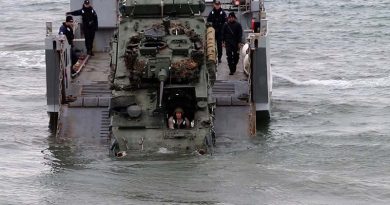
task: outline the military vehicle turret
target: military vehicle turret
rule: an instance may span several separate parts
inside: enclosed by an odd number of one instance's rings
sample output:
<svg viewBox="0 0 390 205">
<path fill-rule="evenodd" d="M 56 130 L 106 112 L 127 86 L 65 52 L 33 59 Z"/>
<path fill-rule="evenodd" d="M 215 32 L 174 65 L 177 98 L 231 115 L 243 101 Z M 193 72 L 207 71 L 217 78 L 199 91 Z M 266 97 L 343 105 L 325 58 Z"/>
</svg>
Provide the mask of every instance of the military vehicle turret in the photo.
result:
<svg viewBox="0 0 390 205">
<path fill-rule="evenodd" d="M 112 45 L 112 58 L 111 83 L 112 97 L 110 102 L 112 153 L 117 156 L 121 156 L 128 152 L 141 150 L 154 152 L 162 149 L 177 152 L 192 152 L 207 153 L 214 140 L 213 121 L 213 104 L 211 96 L 211 87 L 215 79 L 215 52 L 214 31 L 212 27 L 206 28 L 205 20 L 200 14 L 205 8 L 204 2 L 195 0 L 174 0 L 170 1 L 152 0 L 139 1 L 123 1 L 120 6 L 121 18 Z M 185 119 L 180 130 L 177 126 L 169 127 L 169 117 L 172 124 L 177 124 L 175 112 L 178 108 Z"/>
</svg>

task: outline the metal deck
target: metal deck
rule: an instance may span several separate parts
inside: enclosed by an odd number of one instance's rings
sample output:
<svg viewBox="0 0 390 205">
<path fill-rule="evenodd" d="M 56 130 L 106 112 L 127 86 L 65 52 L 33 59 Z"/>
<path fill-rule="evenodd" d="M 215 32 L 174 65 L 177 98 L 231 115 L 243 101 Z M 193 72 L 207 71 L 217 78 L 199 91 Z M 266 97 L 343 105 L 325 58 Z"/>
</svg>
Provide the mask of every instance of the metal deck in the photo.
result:
<svg viewBox="0 0 390 205">
<path fill-rule="evenodd" d="M 62 106 L 62 113 L 60 119 L 60 137 L 80 137 L 89 142 L 98 140 L 107 143 L 109 132 L 109 126 L 110 124 L 108 107 L 111 94 L 108 83 L 108 78 L 110 67 L 110 57 L 108 53 L 97 53 L 90 58 L 79 75 L 72 79 L 66 90 L 67 96 L 71 95 L 77 99 Z"/>
<path fill-rule="evenodd" d="M 215 98 L 217 106 L 215 112 L 216 117 L 215 120 L 215 130 L 218 142 L 218 137 L 231 136 L 231 137 L 238 136 L 249 136 L 249 121 L 250 107 L 248 102 L 249 92 L 247 77 L 243 70 L 242 62 L 243 56 L 240 56 L 240 60 L 237 66 L 237 69 L 234 75 L 229 75 L 229 69 L 227 63 L 225 52 L 222 58 L 222 63 L 219 64 L 217 68 L 217 79 L 213 87 L 213 98 Z"/>
<path fill-rule="evenodd" d="M 89 139 L 94 140 L 99 139 L 105 141 L 108 136 L 110 123 L 108 109 L 111 92 L 109 88 L 107 78 L 109 74 L 109 69 L 110 57 L 108 53 L 97 53 L 89 59 L 82 71 L 76 78 L 72 80 L 67 89 L 67 94 L 77 98 L 74 102 L 63 105 L 63 111 L 60 120 L 60 136 L 69 137 L 83 137 L 85 141 Z M 246 135 L 249 129 L 248 124 L 249 117 L 248 88 L 247 78 L 243 71 L 241 61 L 238 64 L 236 73 L 233 75 L 229 75 L 229 71 L 226 60 L 226 56 L 224 55 L 221 62 L 218 66 L 217 79 L 213 88 L 213 96 L 217 102 L 215 128 L 217 136 L 227 135 L 232 136 Z"/>
</svg>

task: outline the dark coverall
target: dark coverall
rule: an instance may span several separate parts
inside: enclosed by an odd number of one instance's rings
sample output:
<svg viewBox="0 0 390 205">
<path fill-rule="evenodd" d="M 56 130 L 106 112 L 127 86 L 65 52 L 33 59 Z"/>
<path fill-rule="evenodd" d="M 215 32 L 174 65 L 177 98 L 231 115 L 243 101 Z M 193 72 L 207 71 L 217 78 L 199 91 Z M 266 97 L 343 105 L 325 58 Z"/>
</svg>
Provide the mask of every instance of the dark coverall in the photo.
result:
<svg viewBox="0 0 390 205">
<path fill-rule="evenodd" d="M 76 63 L 77 59 L 77 57 L 74 51 L 73 42 L 74 37 L 73 28 L 71 26 L 67 26 L 65 22 L 62 23 L 64 24 L 60 27 L 59 32 L 60 35 L 61 33 L 66 36 L 68 42 L 71 47 L 71 60 L 72 66 Z"/>
<path fill-rule="evenodd" d="M 215 30 L 215 36 L 217 44 L 218 55 L 218 59 L 220 62 L 222 55 L 222 42 L 221 37 L 222 39 L 221 33 L 223 26 L 226 21 L 226 15 L 225 11 L 221 8 L 217 10 L 214 7 L 213 9 L 209 14 L 207 20 L 207 22 L 211 22 L 213 27 Z"/>
<path fill-rule="evenodd" d="M 239 43 L 241 43 L 242 39 L 242 33 L 243 31 L 241 26 L 238 22 L 234 21 L 232 22 L 228 22 L 224 24 L 222 31 L 222 41 L 226 43 L 225 44 L 226 51 L 228 64 L 231 75 L 232 74 L 236 71 L 236 67 L 238 63 L 239 59 L 239 55 L 238 51 L 239 47 Z"/>
<path fill-rule="evenodd" d="M 83 6 L 83 8 L 79 10 L 77 10 L 70 12 L 66 13 L 75 16 L 80 16 L 81 14 L 82 18 L 83 25 L 82 27 L 85 38 L 85 44 L 87 51 L 88 54 L 93 55 L 92 51 L 94 38 L 95 37 L 95 33 L 98 28 L 98 18 L 95 10 L 91 7 L 87 7 Z"/>
</svg>

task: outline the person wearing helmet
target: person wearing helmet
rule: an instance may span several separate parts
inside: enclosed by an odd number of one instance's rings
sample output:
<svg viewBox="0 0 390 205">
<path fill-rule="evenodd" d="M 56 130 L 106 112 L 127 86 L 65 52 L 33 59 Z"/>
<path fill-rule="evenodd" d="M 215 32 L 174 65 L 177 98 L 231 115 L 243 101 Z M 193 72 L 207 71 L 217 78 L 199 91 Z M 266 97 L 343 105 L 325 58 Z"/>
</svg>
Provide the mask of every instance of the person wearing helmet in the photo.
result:
<svg viewBox="0 0 390 205">
<path fill-rule="evenodd" d="M 185 117 L 184 116 L 184 112 L 182 108 L 179 107 L 175 109 L 173 116 L 172 116 L 168 119 L 168 123 L 169 129 L 179 129 L 188 128 L 190 127 L 190 123 L 188 119 Z"/>
</svg>

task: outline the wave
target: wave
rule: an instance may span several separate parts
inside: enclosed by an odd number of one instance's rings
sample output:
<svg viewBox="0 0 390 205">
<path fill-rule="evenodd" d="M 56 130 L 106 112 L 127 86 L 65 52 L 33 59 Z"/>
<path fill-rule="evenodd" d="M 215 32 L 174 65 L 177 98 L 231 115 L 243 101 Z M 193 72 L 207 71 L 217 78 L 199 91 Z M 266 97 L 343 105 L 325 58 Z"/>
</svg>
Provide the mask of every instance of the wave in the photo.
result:
<svg viewBox="0 0 390 205">
<path fill-rule="evenodd" d="M 280 78 L 286 81 L 291 84 L 299 86 L 307 86 L 311 85 L 318 86 L 327 86 L 339 88 L 373 88 L 390 87 L 390 76 L 383 77 L 379 78 L 369 78 L 350 80 L 340 80 L 330 79 L 324 80 L 314 79 L 303 81 L 297 80 L 299 79 L 294 79 L 293 77 L 282 74 L 276 73 L 272 73 L 273 77 Z"/>
<path fill-rule="evenodd" d="M 19 43 L 7 44 L 9 45 L 5 44 L 1 46 L 0 47 L 0 51 L 4 51 L 2 52 L 9 51 L 29 51 L 44 50 L 45 47 L 44 46 L 41 42 L 37 42 L 37 43 Z"/>
<path fill-rule="evenodd" d="M 49 11 L 55 9 L 66 7 L 68 4 L 69 6 L 69 0 L 51 1 L 53 0 L 35 0 L 31 1 L 25 1 L 25 2 L 21 4 L 25 9 L 28 9 L 35 12 L 38 11 Z M 7 3 L 10 5 L 11 5 L 11 3 Z M 12 8 L 14 8 L 13 6 Z M 81 3 L 80 4 L 81 6 Z"/>
<path fill-rule="evenodd" d="M 42 50 L 34 50 L 12 51 L 1 51 L 0 49 L 0 61 L 5 62 L 7 63 L 1 67 L 0 70 L 12 70 L 14 71 L 19 69 L 38 68 L 43 68 L 45 65 L 44 51 Z"/>
</svg>

